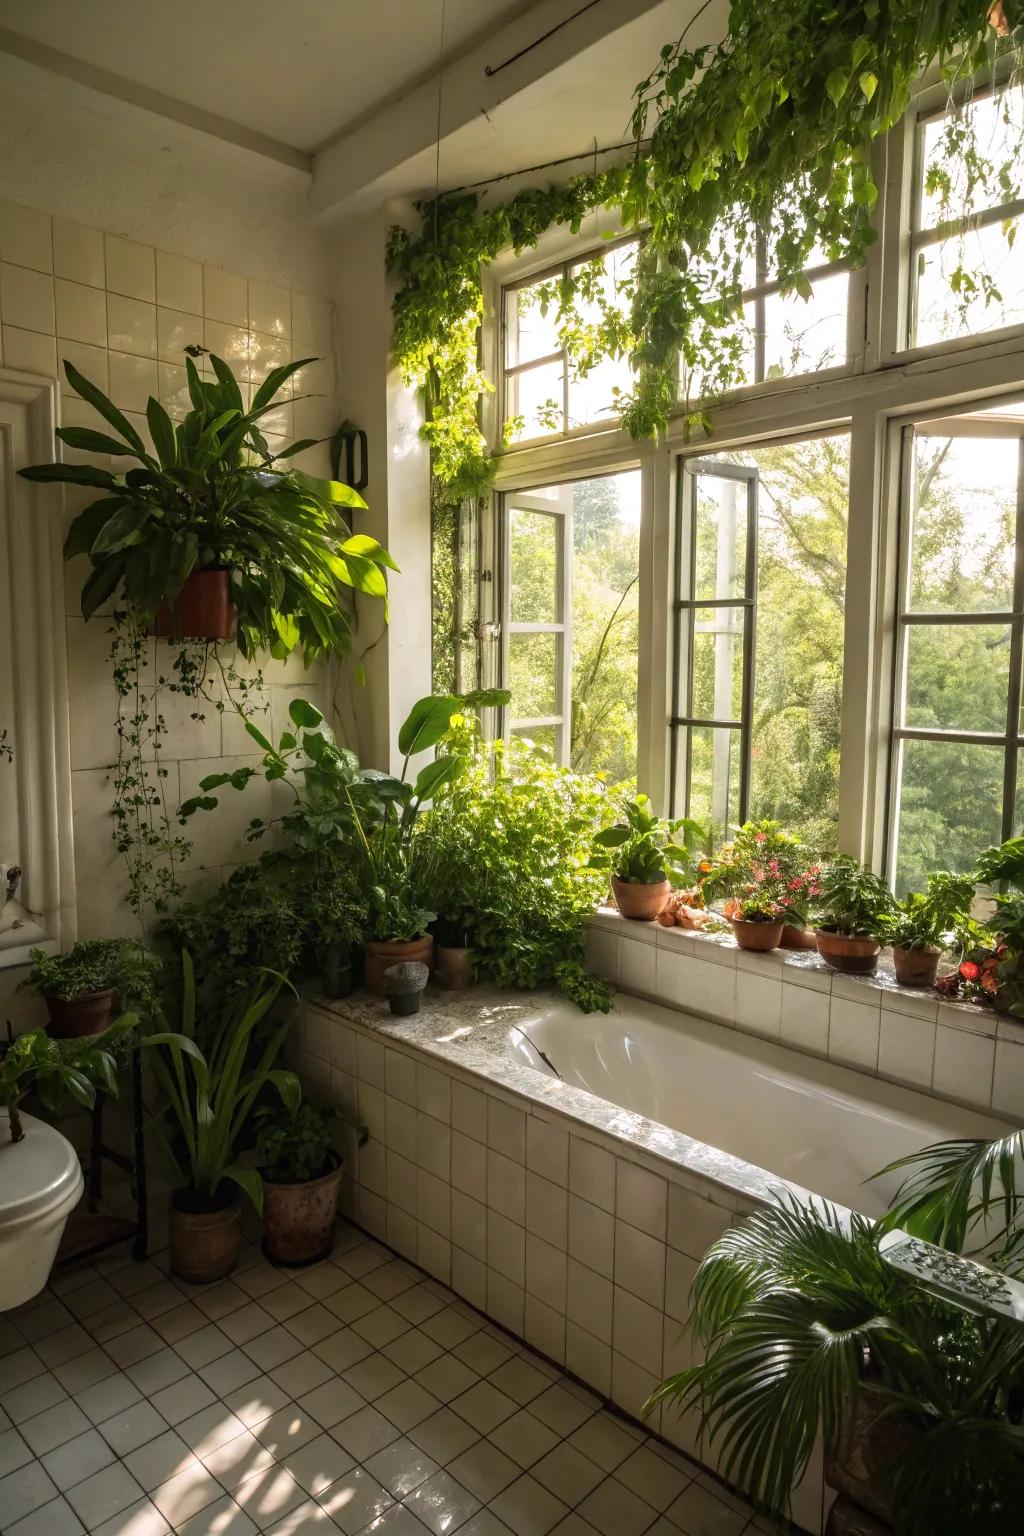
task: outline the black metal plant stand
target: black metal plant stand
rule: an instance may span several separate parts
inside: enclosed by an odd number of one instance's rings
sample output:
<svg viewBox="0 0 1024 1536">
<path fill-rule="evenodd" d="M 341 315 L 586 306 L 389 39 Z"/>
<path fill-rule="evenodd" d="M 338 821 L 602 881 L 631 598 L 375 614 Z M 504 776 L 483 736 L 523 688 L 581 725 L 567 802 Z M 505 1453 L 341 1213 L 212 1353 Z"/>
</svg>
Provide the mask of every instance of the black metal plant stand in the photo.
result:
<svg viewBox="0 0 1024 1536">
<path fill-rule="evenodd" d="M 144 1111 L 142 1081 L 142 1052 L 136 1043 L 131 1052 L 132 1137 L 133 1155 L 129 1157 L 106 1145 L 103 1138 L 103 1115 L 108 1094 L 97 1091 L 92 1114 L 89 1168 L 87 1174 L 85 1211 L 74 1213 L 69 1221 L 58 1255 L 58 1264 L 92 1257 L 128 1239 L 132 1239 L 132 1256 L 138 1263 L 146 1259 L 148 1248 L 148 1211 L 144 1132 Z M 135 1219 L 99 1212 L 104 1162 L 117 1166 L 129 1175 L 135 1204 Z"/>
</svg>

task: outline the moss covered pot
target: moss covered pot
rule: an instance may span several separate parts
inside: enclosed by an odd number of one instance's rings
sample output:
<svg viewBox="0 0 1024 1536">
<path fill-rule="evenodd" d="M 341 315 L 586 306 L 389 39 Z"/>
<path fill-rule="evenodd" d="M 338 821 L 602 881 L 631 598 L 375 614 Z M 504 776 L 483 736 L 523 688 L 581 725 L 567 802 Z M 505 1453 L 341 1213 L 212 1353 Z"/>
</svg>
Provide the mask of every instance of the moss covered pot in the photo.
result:
<svg viewBox="0 0 1024 1536">
<path fill-rule="evenodd" d="M 272 1263 L 287 1266 L 304 1266 L 326 1258 L 333 1249 L 336 1217 L 344 1168 L 342 1160 L 333 1151 L 329 1156 L 330 1168 L 317 1178 L 277 1183 L 264 1178 L 263 1220 L 264 1224 L 264 1252 Z"/>
</svg>

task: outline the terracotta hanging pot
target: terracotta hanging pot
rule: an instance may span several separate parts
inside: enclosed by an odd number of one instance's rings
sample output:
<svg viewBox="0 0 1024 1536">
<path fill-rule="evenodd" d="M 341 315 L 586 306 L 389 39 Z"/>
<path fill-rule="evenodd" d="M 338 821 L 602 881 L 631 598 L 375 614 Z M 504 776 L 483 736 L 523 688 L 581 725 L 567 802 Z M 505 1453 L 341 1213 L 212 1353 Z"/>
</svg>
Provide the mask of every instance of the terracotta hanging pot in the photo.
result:
<svg viewBox="0 0 1024 1536">
<path fill-rule="evenodd" d="M 667 879 L 652 883 L 638 883 L 623 881 L 612 875 L 611 884 L 617 907 L 624 918 L 651 921 L 656 920 L 668 901 L 672 889 Z"/>
<path fill-rule="evenodd" d="M 289 1266 L 301 1266 L 314 1263 L 327 1257 L 333 1248 L 336 1215 L 344 1169 L 342 1161 L 332 1152 L 332 1168 L 316 1179 L 277 1184 L 264 1178 L 264 1253 L 274 1263 Z"/>
<path fill-rule="evenodd" d="M 773 922 L 746 920 L 734 918 L 731 923 L 738 946 L 746 950 L 758 952 L 768 952 L 778 947 L 782 938 L 783 925 L 781 921 Z"/>
<path fill-rule="evenodd" d="M 182 1188 L 171 1195 L 169 1230 L 172 1272 L 179 1278 L 191 1283 L 208 1283 L 226 1278 L 237 1262 L 241 1241 L 240 1214 L 237 1199 L 231 1198 L 213 1209 L 209 1209 L 210 1202 L 200 1202 L 193 1191 Z"/>
<path fill-rule="evenodd" d="M 847 936 L 819 928 L 816 932 L 817 947 L 822 958 L 832 969 L 849 974 L 872 974 L 876 969 L 881 947 L 878 941 L 866 935 Z"/>
<path fill-rule="evenodd" d="M 410 941 L 367 941 L 364 946 L 364 982 L 366 990 L 373 995 L 383 997 L 385 993 L 384 972 L 389 967 L 405 961 L 419 961 L 431 967 L 433 952 L 433 937 L 428 934 Z"/>
<path fill-rule="evenodd" d="M 233 634 L 238 612 L 231 600 L 230 571 L 226 567 L 193 571 L 186 579 L 172 608 L 162 603 L 155 617 L 154 632 L 157 637 L 177 640 L 194 639 L 219 640 L 228 638 Z"/>
<path fill-rule="evenodd" d="M 901 985 L 920 988 L 931 988 L 935 984 L 937 969 L 942 952 L 939 948 L 909 949 L 894 945 L 893 952 L 894 968 L 897 981 Z"/>
<path fill-rule="evenodd" d="M 45 999 L 49 1015 L 48 1034 L 55 1039 L 82 1038 L 100 1033 L 107 1028 L 110 1021 L 115 993 L 112 987 L 93 992 L 81 994 L 69 1000 L 47 995 Z"/>
</svg>

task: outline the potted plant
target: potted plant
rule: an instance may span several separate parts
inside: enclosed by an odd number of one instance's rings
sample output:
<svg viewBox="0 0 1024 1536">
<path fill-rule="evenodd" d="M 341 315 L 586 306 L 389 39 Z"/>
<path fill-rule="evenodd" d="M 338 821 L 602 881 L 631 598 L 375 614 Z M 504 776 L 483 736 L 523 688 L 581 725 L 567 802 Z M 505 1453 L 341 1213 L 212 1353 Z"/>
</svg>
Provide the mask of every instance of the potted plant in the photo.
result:
<svg viewBox="0 0 1024 1536">
<path fill-rule="evenodd" d="M 98 1087 L 112 1097 L 117 1097 L 118 1087 L 115 1059 L 109 1050 L 99 1046 L 60 1046 L 42 1029 L 30 1029 L 0 1045 L 0 1107 L 7 1112 L 9 1140 L 16 1143 L 24 1139 L 20 1107 L 26 1097 L 33 1094 L 50 1113 L 59 1114 L 69 1100 L 91 1110 Z M 136 1023 L 134 1015 L 125 1014 L 117 1022 L 117 1028 L 128 1032 Z"/>
<path fill-rule="evenodd" d="M 835 970 L 851 974 L 871 974 L 876 968 L 886 921 L 893 910 L 894 900 L 886 884 L 869 869 L 851 857 L 840 855 L 822 875 L 819 912 L 816 934 L 819 953 L 824 961 Z"/>
<path fill-rule="evenodd" d="M 700 895 L 705 905 L 726 898 L 722 913 L 731 923 L 739 946 L 750 949 L 769 950 L 781 945 L 792 948 L 809 947 L 804 936 L 809 896 L 817 891 L 818 865 L 807 865 L 807 852 L 796 835 L 784 831 L 779 821 L 765 819 L 743 824 L 715 855 L 699 862 Z"/>
<path fill-rule="evenodd" d="M 86 486 L 101 494 L 73 519 L 65 544 L 65 556 L 88 555 L 92 568 L 81 593 L 81 610 L 86 620 L 119 592 L 140 620 L 157 633 L 182 638 L 223 639 L 232 632 L 236 611 L 238 647 L 247 658 L 265 650 L 281 658 L 299 646 L 307 663 L 324 652 L 348 650 L 354 621 L 349 589 L 386 599 L 386 568 L 395 566 L 378 542 L 362 534 L 353 538 L 338 509 L 366 506 L 356 492 L 335 482 L 317 481 L 286 464 L 315 440 L 297 440 L 273 455 L 258 426 L 293 373 L 315 360 L 308 357 L 270 370 L 246 409 L 241 387 L 220 357 L 208 355 L 215 379 L 202 379 L 192 357 L 206 354 L 203 347 L 191 347 L 185 364 L 192 409 L 177 427 L 157 400 L 150 397 L 146 412 L 154 453 L 125 415 L 67 359 L 63 367 L 70 386 L 118 435 L 83 427 L 59 427 L 57 437 L 74 450 L 137 461 L 124 475 L 90 465 L 59 463 L 22 468 L 24 478 Z"/>
<path fill-rule="evenodd" d="M 264 1251 L 272 1263 L 289 1266 L 304 1266 L 325 1259 L 332 1251 L 338 1202 L 345 1164 L 330 1143 L 330 1122 L 334 1111 L 304 1099 L 293 1107 L 284 1102 L 264 1104 L 256 1111 L 257 1155 L 263 1187 Z"/>
<path fill-rule="evenodd" d="M 974 891 L 973 877 L 938 872 L 928 875 L 925 892 L 910 892 L 884 917 L 881 931 L 884 940 L 892 946 L 896 979 L 901 985 L 929 988 L 934 985 L 939 961 L 948 940 L 968 919 Z"/>
<path fill-rule="evenodd" d="M 767 952 L 778 947 L 782 939 L 784 909 L 770 892 L 765 891 L 740 898 L 733 898 L 725 904 L 725 914 L 729 921 L 738 945 L 748 951 Z"/>
<path fill-rule="evenodd" d="M 668 900 L 671 888 L 668 871 L 690 871 L 694 856 L 686 841 L 700 837 L 701 830 L 696 823 L 685 819 L 666 822 L 653 813 L 648 795 L 642 794 L 623 803 L 623 820 L 598 832 L 594 844 L 602 851 L 592 858 L 590 867 L 610 869 L 612 890 L 619 910 L 624 918 L 654 921 Z"/>
<path fill-rule="evenodd" d="M 34 965 L 22 986 L 43 996 L 49 1013 L 49 1034 L 56 1039 L 70 1039 L 99 1034 L 108 1028 L 116 997 L 121 1008 L 131 1007 L 143 1015 L 156 1004 L 152 975 L 159 963 L 136 944 L 121 939 L 79 941 L 66 954 L 48 955 L 38 947 L 29 952 Z"/>
<path fill-rule="evenodd" d="M 175 1133 L 163 1137 L 178 1183 L 171 1196 L 170 1225 L 171 1268 L 179 1278 L 197 1284 L 223 1279 L 234 1268 L 240 1245 L 238 1189 L 247 1195 L 258 1212 L 262 1209 L 262 1183 L 258 1170 L 237 1160 L 238 1140 L 258 1095 L 270 1086 L 290 1109 L 297 1109 L 302 1094 L 297 1076 L 274 1065 L 289 1028 L 287 1021 L 271 1028 L 254 1067 L 245 1066 L 252 1036 L 286 984 L 283 977 L 263 974 L 224 1018 L 205 1054 L 195 1040 L 195 981 L 191 957 L 186 949 L 182 954 L 182 1003 L 180 1032 L 160 1030 L 144 1035 L 142 1043 L 153 1052 L 155 1071 Z"/>
</svg>

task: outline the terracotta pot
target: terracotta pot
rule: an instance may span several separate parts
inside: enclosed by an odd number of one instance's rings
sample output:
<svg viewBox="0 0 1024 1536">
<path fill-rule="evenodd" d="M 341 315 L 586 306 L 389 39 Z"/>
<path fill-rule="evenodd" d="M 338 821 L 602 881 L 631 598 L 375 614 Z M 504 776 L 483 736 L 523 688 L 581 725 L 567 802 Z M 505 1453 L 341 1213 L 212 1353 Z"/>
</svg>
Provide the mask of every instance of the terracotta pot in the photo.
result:
<svg viewBox="0 0 1024 1536">
<path fill-rule="evenodd" d="M 189 1209 L 198 1202 L 192 1190 L 176 1190 L 171 1197 L 169 1231 L 172 1273 L 185 1281 L 198 1284 L 222 1280 L 232 1271 L 237 1261 L 241 1242 L 240 1215 L 237 1200 L 233 1199 L 215 1209 Z"/>
<path fill-rule="evenodd" d="M 824 961 L 833 969 L 847 974 L 870 974 L 876 970 L 880 950 L 880 943 L 867 935 L 847 936 L 821 929 L 816 929 L 816 940 L 819 953 Z"/>
<path fill-rule="evenodd" d="M 771 922 L 738 919 L 734 918 L 731 923 L 738 946 L 748 951 L 765 952 L 778 948 L 782 937 L 783 925 L 781 921 Z"/>
<path fill-rule="evenodd" d="M 894 968 L 897 981 L 901 985 L 922 988 L 930 988 L 934 986 L 938 965 L 942 952 L 938 948 L 910 949 L 894 946 L 893 951 Z"/>
<path fill-rule="evenodd" d="M 420 961 L 430 967 L 433 953 L 433 938 L 428 934 L 414 940 L 405 942 L 387 941 L 367 941 L 364 946 L 364 983 L 367 991 L 376 996 L 385 996 L 383 973 L 389 967 L 404 961 Z"/>
<path fill-rule="evenodd" d="M 444 946 L 435 942 L 434 954 L 435 960 L 435 978 L 439 986 L 449 990 L 464 990 L 473 985 L 472 952 L 469 948 Z"/>
<path fill-rule="evenodd" d="M 289 1266 L 307 1265 L 328 1257 L 333 1247 L 336 1215 L 345 1165 L 332 1154 L 335 1164 L 326 1174 L 311 1180 L 278 1184 L 264 1179 L 264 1252 L 272 1263 Z"/>
<path fill-rule="evenodd" d="M 893 1412 L 892 1401 L 866 1381 L 861 1386 L 856 1416 L 851 1434 L 841 1433 L 842 1455 L 825 1453 L 825 1481 L 840 1495 L 835 1516 L 826 1527 L 828 1536 L 872 1536 L 895 1529 L 894 1513 L 885 1488 L 885 1476 L 904 1458 L 921 1432 L 910 1417 Z"/>
<path fill-rule="evenodd" d="M 176 639 L 228 639 L 234 631 L 237 612 L 230 595 L 230 571 L 222 568 L 193 571 L 187 578 L 172 609 L 162 603 L 155 617 L 154 632 L 157 637 Z"/>
<path fill-rule="evenodd" d="M 66 1039 L 86 1037 L 102 1032 L 110 1022 L 115 992 L 113 988 L 82 994 L 66 1001 L 52 995 L 45 998 L 49 1014 L 48 1034 L 53 1038 Z"/>
<path fill-rule="evenodd" d="M 668 879 L 649 884 L 625 882 L 612 875 L 611 884 L 616 903 L 621 915 L 627 919 L 651 921 L 656 920 L 669 899 L 671 888 Z"/>
<path fill-rule="evenodd" d="M 795 950 L 813 950 L 817 948 L 817 940 L 813 931 L 784 923 L 780 947 Z"/>
</svg>

